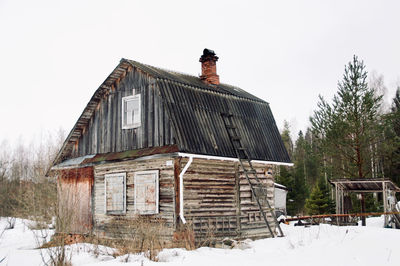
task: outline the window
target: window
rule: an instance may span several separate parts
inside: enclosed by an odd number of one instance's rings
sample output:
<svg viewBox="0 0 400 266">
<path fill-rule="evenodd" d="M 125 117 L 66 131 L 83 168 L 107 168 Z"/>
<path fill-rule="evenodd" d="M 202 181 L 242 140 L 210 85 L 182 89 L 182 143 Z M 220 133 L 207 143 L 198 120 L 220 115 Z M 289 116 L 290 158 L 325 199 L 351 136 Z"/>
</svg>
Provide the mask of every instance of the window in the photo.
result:
<svg viewBox="0 0 400 266">
<path fill-rule="evenodd" d="M 126 173 L 119 173 L 117 174 L 109 174 L 105 175 L 105 210 L 106 214 L 126 214 Z"/>
<path fill-rule="evenodd" d="M 138 95 L 123 97 L 122 100 L 122 128 L 125 129 L 135 128 L 140 127 L 141 123 L 141 112 L 140 108 L 141 104 L 140 98 L 140 94 L 136 94 Z"/>
<path fill-rule="evenodd" d="M 139 214 L 155 214 L 159 212 L 159 183 L 158 179 L 159 175 L 158 169 L 154 171 L 148 171 L 136 172 L 135 175 L 134 193 L 135 211 Z"/>
</svg>

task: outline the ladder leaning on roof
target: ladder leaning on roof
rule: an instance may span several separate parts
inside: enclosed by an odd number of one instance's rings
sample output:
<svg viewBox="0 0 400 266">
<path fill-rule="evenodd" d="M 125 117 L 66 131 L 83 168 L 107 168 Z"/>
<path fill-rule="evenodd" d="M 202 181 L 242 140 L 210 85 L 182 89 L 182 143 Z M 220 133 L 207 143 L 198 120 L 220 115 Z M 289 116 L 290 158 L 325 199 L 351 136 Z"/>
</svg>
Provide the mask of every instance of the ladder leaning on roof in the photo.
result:
<svg viewBox="0 0 400 266">
<path fill-rule="evenodd" d="M 267 187 L 258 178 L 256 170 L 254 169 L 247 151 L 243 146 L 241 142 L 241 138 L 237 132 L 237 128 L 233 122 L 233 114 L 229 112 L 221 113 L 223 121 L 232 145 L 235 151 L 237 157 L 245 175 L 246 179 L 250 186 L 251 192 L 257 204 L 262 217 L 272 237 L 275 237 L 275 233 L 273 231 L 265 213 L 265 209 L 261 203 L 260 197 L 265 197 L 265 202 L 267 206 L 267 211 L 269 211 L 273 219 L 275 224 L 279 231 L 280 236 L 284 236 L 276 217 L 274 210 L 267 199 Z M 249 177 L 254 177 L 253 182 Z M 246 162 L 248 166 L 244 166 Z"/>
</svg>

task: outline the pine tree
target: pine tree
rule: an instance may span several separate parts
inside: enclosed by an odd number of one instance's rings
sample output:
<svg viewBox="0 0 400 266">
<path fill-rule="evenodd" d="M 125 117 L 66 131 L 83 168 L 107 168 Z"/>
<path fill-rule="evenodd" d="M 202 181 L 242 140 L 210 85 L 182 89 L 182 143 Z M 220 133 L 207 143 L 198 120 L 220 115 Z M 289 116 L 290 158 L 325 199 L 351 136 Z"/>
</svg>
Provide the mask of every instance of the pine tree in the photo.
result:
<svg viewBox="0 0 400 266">
<path fill-rule="evenodd" d="M 311 121 L 314 134 L 320 138 L 325 158 L 330 158 L 331 174 L 334 177 L 364 178 L 371 177 L 371 145 L 373 146 L 381 140 L 380 138 L 382 129 L 379 114 L 379 109 L 381 104 L 382 96 L 377 96 L 373 88 L 370 88 L 366 82 L 367 74 L 364 63 L 354 56 L 352 61 L 345 67 L 345 72 L 343 76 L 343 80 L 338 83 L 338 91 L 333 99 L 333 103 L 329 104 L 321 96 L 318 105 L 318 109 L 310 120 Z M 361 203 L 363 212 L 365 212 L 365 203 L 363 193 Z M 363 226 L 366 221 L 363 218 Z"/>
</svg>

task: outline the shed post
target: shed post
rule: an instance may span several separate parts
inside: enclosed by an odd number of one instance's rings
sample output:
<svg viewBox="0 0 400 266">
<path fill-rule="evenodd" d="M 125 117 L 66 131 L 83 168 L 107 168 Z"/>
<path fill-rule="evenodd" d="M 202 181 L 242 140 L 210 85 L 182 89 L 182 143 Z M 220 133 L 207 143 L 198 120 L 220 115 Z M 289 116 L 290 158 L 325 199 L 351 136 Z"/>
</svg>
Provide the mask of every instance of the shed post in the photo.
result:
<svg viewBox="0 0 400 266">
<path fill-rule="evenodd" d="M 338 188 L 338 184 L 336 183 L 334 183 L 335 187 L 335 193 L 336 209 L 336 214 L 339 214 L 339 197 Z"/>
<path fill-rule="evenodd" d="M 385 213 L 387 212 L 388 212 L 388 202 L 386 186 L 386 182 L 384 180 L 382 183 L 383 194 L 384 210 Z M 384 227 L 387 227 L 388 225 L 388 217 L 386 214 L 384 216 Z"/>
</svg>

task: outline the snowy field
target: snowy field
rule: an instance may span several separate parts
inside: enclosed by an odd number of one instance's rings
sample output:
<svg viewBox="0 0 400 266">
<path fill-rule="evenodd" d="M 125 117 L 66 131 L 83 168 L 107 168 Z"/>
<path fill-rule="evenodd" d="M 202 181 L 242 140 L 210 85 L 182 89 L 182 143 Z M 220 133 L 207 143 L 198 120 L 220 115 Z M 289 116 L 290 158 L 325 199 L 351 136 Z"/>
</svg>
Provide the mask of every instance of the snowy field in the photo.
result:
<svg viewBox="0 0 400 266">
<path fill-rule="evenodd" d="M 113 257 L 107 253 L 112 254 L 111 250 L 104 247 L 100 248 L 100 255 L 95 256 L 93 250 L 95 246 L 88 244 L 75 244 L 68 247 L 69 252 L 72 252 L 72 265 L 149 265 L 168 266 L 172 265 L 209 266 L 215 265 L 222 266 L 227 265 L 231 266 L 252 265 L 290 265 L 303 266 L 322 265 L 326 266 L 331 265 L 372 266 L 391 265 L 400 266 L 400 230 L 382 228 L 383 217 L 367 219 L 367 227 L 355 226 L 340 227 L 328 225 L 323 225 L 307 227 L 296 227 L 292 225 L 282 225 L 286 238 L 265 239 L 249 242 L 245 249 L 228 249 L 202 248 L 192 251 L 187 251 L 183 249 L 165 249 L 159 255 L 159 262 L 153 262 L 140 255 L 130 255 L 128 263 L 122 262 L 125 257 Z M 47 252 L 36 249 L 38 239 L 33 235 L 39 231 L 31 231 L 27 226 L 27 221 L 17 219 L 14 229 L 3 230 L 7 224 L 5 218 L 0 219 L 0 265 L 43 265 L 41 254 L 46 256 Z"/>
</svg>

